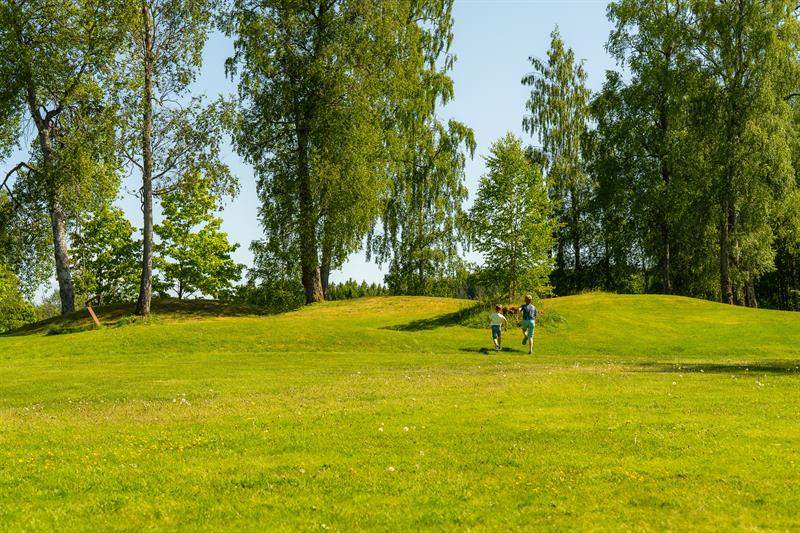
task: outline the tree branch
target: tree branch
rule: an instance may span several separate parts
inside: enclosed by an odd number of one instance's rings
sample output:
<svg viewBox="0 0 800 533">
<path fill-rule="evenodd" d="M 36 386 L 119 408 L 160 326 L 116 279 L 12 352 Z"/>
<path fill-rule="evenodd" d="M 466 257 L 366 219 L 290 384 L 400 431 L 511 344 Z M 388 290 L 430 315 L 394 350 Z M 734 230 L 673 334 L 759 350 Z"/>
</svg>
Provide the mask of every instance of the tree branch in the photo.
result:
<svg viewBox="0 0 800 533">
<path fill-rule="evenodd" d="M 8 182 L 12 175 L 13 175 L 24 169 L 28 170 L 30 172 L 34 173 L 37 171 L 25 162 L 22 162 L 17 165 L 10 171 L 6 175 L 3 181 L 0 185 L 0 189 L 5 188 L 8 194 L 12 201 L 18 209 L 23 209 L 23 207 L 19 201 L 17 200 L 8 184 Z"/>
</svg>

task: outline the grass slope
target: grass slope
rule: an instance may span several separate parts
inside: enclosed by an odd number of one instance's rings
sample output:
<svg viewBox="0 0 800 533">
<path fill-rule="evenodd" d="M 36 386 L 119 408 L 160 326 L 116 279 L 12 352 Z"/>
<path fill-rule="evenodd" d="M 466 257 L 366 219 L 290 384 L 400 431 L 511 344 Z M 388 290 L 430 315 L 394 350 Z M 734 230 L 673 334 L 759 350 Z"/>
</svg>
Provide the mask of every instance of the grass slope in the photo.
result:
<svg viewBox="0 0 800 533">
<path fill-rule="evenodd" d="M 524 354 L 517 331 L 510 332 L 504 353 L 489 352 L 490 332 L 458 326 L 460 312 L 468 302 L 427 298 L 379 298 L 329 303 L 278 316 L 260 317 L 162 309 L 160 321 L 49 337 L 43 328 L 0 338 L 0 531 L 49 530 L 477 529 L 704 529 L 800 529 L 800 400 L 800 315 L 735 308 L 685 298 L 591 294 L 545 301 L 544 311 L 562 315 L 566 322 L 537 330 L 536 356 Z"/>
</svg>

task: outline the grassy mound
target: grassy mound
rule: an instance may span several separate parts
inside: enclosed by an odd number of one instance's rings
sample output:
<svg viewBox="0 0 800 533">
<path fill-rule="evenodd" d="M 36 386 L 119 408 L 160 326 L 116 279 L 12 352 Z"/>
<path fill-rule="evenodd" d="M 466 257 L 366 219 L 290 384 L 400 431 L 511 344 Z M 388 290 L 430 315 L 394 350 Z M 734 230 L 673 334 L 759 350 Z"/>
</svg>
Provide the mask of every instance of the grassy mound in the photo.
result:
<svg viewBox="0 0 800 533">
<path fill-rule="evenodd" d="M 328 303 L 269 318 L 187 306 L 182 312 L 157 311 L 160 321 L 48 337 L 45 324 L 22 335 L 0 337 L 0 530 L 257 529 L 428 529 L 797 529 L 800 525 L 800 473 L 799 450 L 800 315 L 730 307 L 686 298 L 589 294 L 545 301 L 533 358 L 524 353 L 518 329 L 507 332 L 502 354 L 492 352 L 489 331 L 462 326 L 471 302 L 430 298 L 377 298 Z"/>
</svg>

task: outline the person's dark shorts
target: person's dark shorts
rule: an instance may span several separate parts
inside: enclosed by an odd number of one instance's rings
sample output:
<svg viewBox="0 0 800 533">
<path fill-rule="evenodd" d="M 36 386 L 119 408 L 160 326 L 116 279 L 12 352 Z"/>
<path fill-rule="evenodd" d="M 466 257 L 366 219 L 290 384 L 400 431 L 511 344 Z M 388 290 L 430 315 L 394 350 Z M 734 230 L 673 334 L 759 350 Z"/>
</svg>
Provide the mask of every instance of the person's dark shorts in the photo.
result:
<svg viewBox="0 0 800 533">
<path fill-rule="evenodd" d="M 501 334 L 501 326 L 497 325 L 493 325 L 491 326 L 492 330 L 492 337 L 493 339 L 497 339 Z"/>
</svg>

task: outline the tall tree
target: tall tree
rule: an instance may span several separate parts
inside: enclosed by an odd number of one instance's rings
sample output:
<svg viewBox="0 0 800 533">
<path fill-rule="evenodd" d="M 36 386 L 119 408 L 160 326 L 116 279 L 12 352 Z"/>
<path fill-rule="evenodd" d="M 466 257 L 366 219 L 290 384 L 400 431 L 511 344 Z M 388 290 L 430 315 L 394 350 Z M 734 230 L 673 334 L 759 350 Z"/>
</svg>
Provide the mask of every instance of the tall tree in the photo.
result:
<svg viewBox="0 0 800 533">
<path fill-rule="evenodd" d="M 379 263 L 389 262 L 390 266 L 386 279 L 389 288 L 393 293 L 423 295 L 436 293 L 436 286 L 449 278 L 452 271 L 458 267 L 460 261 L 459 244 L 465 237 L 463 202 L 467 197 L 467 189 L 463 182 L 466 157 L 474 153 L 475 145 L 473 131 L 457 121 L 450 121 L 446 127 L 433 117 L 409 131 L 401 130 L 402 148 L 384 211 L 382 215 L 382 233 L 373 236 L 371 250 Z"/>
<path fill-rule="evenodd" d="M 556 261 L 557 273 L 556 290 L 562 293 L 567 264 L 565 247 L 569 246 L 572 257 L 573 280 L 570 285 L 573 291 L 581 287 L 583 274 L 582 249 L 585 245 L 586 217 L 592 189 L 592 184 L 585 170 L 581 143 L 588 125 L 590 91 L 586 86 L 586 74 L 582 63 L 575 60 L 574 52 L 566 47 L 557 28 L 551 33 L 551 43 L 546 62 L 533 56 L 529 59 L 535 71 L 522 78 L 522 84 L 532 87 L 530 97 L 526 104 L 527 115 L 523 120 L 523 128 L 528 132 L 536 135 L 548 160 L 546 174 L 551 196 L 558 206 L 560 226 L 558 237 Z"/>
<path fill-rule="evenodd" d="M 322 300 L 328 273 L 362 245 L 363 238 L 373 226 L 387 189 L 384 121 L 386 110 L 399 107 L 403 68 L 416 59 L 421 40 L 437 35 L 443 20 L 449 20 L 448 2 L 443 0 L 420 2 L 405 0 L 316 0 L 305 2 L 235 0 L 227 25 L 228 33 L 236 36 L 236 53 L 229 63 L 230 70 L 240 74 L 239 91 L 242 108 L 236 136 L 236 148 L 256 169 L 265 239 L 259 247 L 281 264 L 286 272 L 298 271 L 308 303 Z"/>
<path fill-rule="evenodd" d="M 97 135 L 109 133 L 109 113 L 103 106 L 99 81 L 112 67 L 122 34 L 118 22 L 124 18 L 124 3 L 105 0 L 56 1 L 42 0 L 8 0 L 0 5 L 0 70 L 4 77 L 0 115 L 9 116 L 8 109 L 25 110 L 37 133 L 32 161 L 14 168 L 26 171 L 19 176 L 36 181 L 26 189 L 37 192 L 44 201 L 50 221 L 50 229 L 62 314 L 74 311 L 74 288 L 70 268 L 67 234 L 67 221 L 75 202 L 84 195 L 105 188 L 103 176 L 115 175 L 96 168 L 94 164 L 109 155 L 104 148 L 114 144 L 107 139 L 99 140 Z M 89 154 L 89 150 L 97 148 L 105 155 Z"/>
<path fill-rule="evenodd" d="M 784 133 L 792 128 L 792 114 L 787 97 L 798 87 L 798 47 L 800 43 L 800 24 L 797 18 L 797 3 L 786 0 L 764 2 L 757 0 L 733 0 L 722 2 L 699 0 L 694 4 L 698 30 L 698 52 L 703 61 L 707 95 L 708 127 L 704 129 L 711 165 L 711 192 L 716 203 L 714 215 L 718 229 L 720 295 L 723 302 L 756 305 L 754 281 L 774 266 L 774 258 L 772 225 L 781 201 L 792 191 L 794 184 L 791 141 Z"/>
<path fill-rule="evenodd" d="M 449 75 L 456 58 L 448 51 L 452 40 L 452 0 L 441 2 L 422 2 L 418 7 L 431 10 L 427 17 L 436 16 L 439 25 L 429 28 L 418 26 L 408 28 L 414 37 L 408 39 L 407 59 L 397 66 L 401 74 L 394 85 L 393 105 L 387 106 L 385 120 L 388 151 L 387 171 L 392 181 L 380 219 L 381 223 L 370 235 L 368 257 L 373 256 L 379 264 L 388 263 L 390 268 L 385 281 L 394 294 L 439 294 L 451 287 L 453 274 L 463 267 L 459 246 L 464 236 L 462 203 L 467 198 L 467 190 L 463 183 L 466 158 L 473 156 L 475 147 L 474 135 L 471 129 L 454 119 L 444 123 L 437 117 L 437 108 L 453 99 L 453 83 Z"/>
<path fill-rule="evenodd" d="M 499 290 L 501 295 L 513 301 L 523 292 L 547 293 L 551 290 L 549 279 L 553 264 L 551 253 L 555 243 L 554 234 L 556 223 L 553 217 L 553 208 L 548 196 L 540 166 L 533 164 L 527 156 L 520 139 L 510 133 L 492 145 L 486 161 L 488 172 L 481 178 L 477 195 L 470 212 L 471 238 L 475 249 L 484 254 L 484 265 L 481 271 L 481 277 L 484 283 Z"/>
<path fill-rule="evenodd" d="M 674 293 L 674 264 L 681 240 L 687 236 L 676 227 L 682 220 L 692 197 L 686 187 L 695 176 L 690 169 L 698 169 L 698 163 L 690 158 L 699 151 L 687 147 L 692 140 L 687 136 L 690 99 L 699 67 L 694 51 L 693 15 L 690 0 L 623 0 L 609 5 L 608 14 L 615 26 L 606 49 L 631 73 L 629 81 L 624 85 L 619 76 L 611 77 L 603 92 L 618 91 L 622 108 L 611 112 L 626 112 L 615 122 L 598 116 L 598 121 L 608 127 L 620 128 L 626 145 L 619 149 L 627 152 L 621 170 L 629 175 L 642 224 L 644 252 L 658 265 L 661 293 Z M 608 185 L 613 185 L 614 176 L 609 176 Z M 606 147 L 601 156 L 609 155 Z M 657 228 L 657 232 L 651 231 L 650 226 Z M 599 105 L 595 110 L 603 112 Z M 701 188 L 695 183 L 694 190 Z"/>
<path fill-rule="evenodd" d="M 222 130 L 221 106 L 205 106 L 201 97 L 187 98 L 189 85 L 195 78 L 201 64 L 203 48 L 212 25 L 212 16 L 218 3 L 214 0 L 137 0 L 138 16 L 131 19 L 129 44 L 125 58 L 125 82 L 120 96 L 125 112 L 123 131 L 123 148 L 127 160 L 142 173 L 142 185 L 140 191 L 143 215 L 143 238 L 141 278 L 136 314 L 149 315 L 152 292 L 154 239 L 153 201 L 160 193 L 173 187 L 183 177 L 196 175 L 185 171 L 189 168 L 200 169 L 203 176 L 213 176 L 221 190 L 235 192 L 234 181 L 227 167 L 219 161 L 219 148 Z"/>
</svg>

